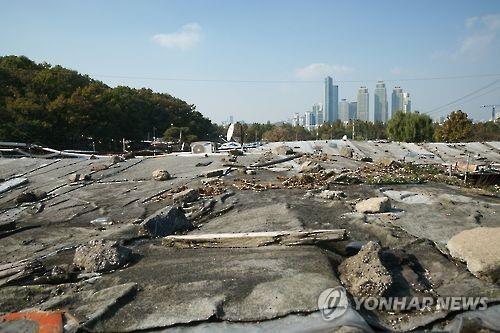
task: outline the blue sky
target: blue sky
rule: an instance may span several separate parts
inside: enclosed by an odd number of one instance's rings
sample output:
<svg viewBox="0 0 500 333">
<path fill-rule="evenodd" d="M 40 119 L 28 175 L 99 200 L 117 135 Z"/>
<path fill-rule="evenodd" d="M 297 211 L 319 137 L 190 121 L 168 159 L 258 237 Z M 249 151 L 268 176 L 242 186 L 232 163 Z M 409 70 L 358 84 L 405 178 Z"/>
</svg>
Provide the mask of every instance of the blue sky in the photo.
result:
<svg viewBox="0 0 500 333">
<path fill-rule="evenodd" d="M 413 108 L 423 112 L 432 110 L 500 79 L 500 75 L 457 79 L 412 81 L 407 79 L 485 74 L 500 74 L 500 1 L 370 1 L 270 0 L 88 1 L 24 1 L 0 0 L 0 55 L 25 55 L 35 60 L 62 65 L 90 75 L 112 86 L 148 87 L 156 91 L 169 93 L 197 106 L 198 110 L 216 122 L 227 120 L 231 114 L 238 120 L 262 122 L 284 120 L 296 112 L 302 113 L 323 99 L 322 77 L 330 73 L 338 83 L 340 98 L 355 99 L 358 86 L 365 85 L 370 89 L 370 104 L 373 111 L 373 91 L 376 80 L 386 80 L 389 95 L 395 84 L 411 93 Z M 500 104 L 500 80 L 491 86 L 464 100 L 433 112 L 435 117 L 458 108 L 467 112 L 476 120 L 489 118 L 490 111 L 478 107 L 482 104 Z M 193 79 L 187 81 L 166 79 Z"/>
</svg>

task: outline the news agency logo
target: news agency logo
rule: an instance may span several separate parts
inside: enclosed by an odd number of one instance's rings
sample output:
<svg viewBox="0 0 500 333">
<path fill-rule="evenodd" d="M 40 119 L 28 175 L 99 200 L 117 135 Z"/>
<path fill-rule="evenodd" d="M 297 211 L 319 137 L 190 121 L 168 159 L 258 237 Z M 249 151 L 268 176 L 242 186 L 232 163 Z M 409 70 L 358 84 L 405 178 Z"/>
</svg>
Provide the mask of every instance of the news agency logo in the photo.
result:
<svg viewBox="0 0 500 333">
<path fill-rule="evenodd" d="M 322 314 L 323 320 L 330 321 L 341 316 L 346 312 L 348 305 L 348 299 L 346 294 L 346 290 L 341 286 L 339 286 L 334 288 L 330 288 L 323 291 L 318 298 L 318 307 Z"/>
<path fill-rule="evenodd" d="M 366 297 L 353 297 L 353 308 L 358 311 L 363 309 L 371 311 L 375 310 L 396 312 L 403 311 L 415 311 L 438 310 L 450 311 L 469 310 L 485 310 L 488 306 L 488 298 L 484 297 L 474 297 L 450 296 L 448 297 Z M 346 291 L 343 287 L 330 288 L 325 290 L 318 296 L 318 307 L 322 314 L 324 320 L 330 321 L 340 317 L 346 312 L 349 302 Z"/>
</svg>

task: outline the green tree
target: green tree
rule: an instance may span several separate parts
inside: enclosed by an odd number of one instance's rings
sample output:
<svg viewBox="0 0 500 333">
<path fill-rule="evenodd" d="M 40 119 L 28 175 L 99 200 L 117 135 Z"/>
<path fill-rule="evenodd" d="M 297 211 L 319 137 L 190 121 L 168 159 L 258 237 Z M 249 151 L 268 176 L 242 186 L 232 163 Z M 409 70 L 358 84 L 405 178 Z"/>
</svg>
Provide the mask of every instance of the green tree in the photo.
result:
<svg viewBox="0 0 500 333">
<path fill-rule="evenodd" d="M 388 136 L 391 140 L 407 142 L 419 142 L 432 140 L 434 130 L 431 118 L 427 115 L 416 112 L 406 113 L 399 111 L 388 121 L 387 130 Z"/>
<path fill-rule="evenodd" d="M 436 141 L 455 142 L 466 142 L 472 140 L 472 135 L 471 137 L 473 126 L 472 121 L 468 119 L 468 115 L 460 110 L 451 113 L 443 124 L 437 127 L 435 133 L 434 138 Z"/>
</svg>

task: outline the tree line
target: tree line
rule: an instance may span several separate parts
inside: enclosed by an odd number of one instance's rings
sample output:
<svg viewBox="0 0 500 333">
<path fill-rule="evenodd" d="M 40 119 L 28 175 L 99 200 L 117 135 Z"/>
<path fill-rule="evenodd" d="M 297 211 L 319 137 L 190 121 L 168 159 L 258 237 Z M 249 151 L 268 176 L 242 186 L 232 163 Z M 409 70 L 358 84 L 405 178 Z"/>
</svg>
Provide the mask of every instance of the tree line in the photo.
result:
<svg viewBox="0 0 500 333">
<path fill-rule="evenodd" d="M 357 120 L 346 123 L 339 121 L 330 124 L 326 123 L 310 131 L 302 126 L 293 126 L 289 124 L 262 124 L 256 123 L 250 124 L 238 123 L 234 134 L 244 133 L 244 142 L 257 141 L 275 141 L 317 140 L 339 139 L 346 135 L 349 139 L 362 140 L 369 140 L 386 139 L 407 142 L 459 142 L 482 141 L 500 141 L 500 123 L 486 122 L 473 123 L 464 112 L 459 110 L 451 113 L 443 124 L 434 123 L 428 115 L 415 112 L 407 113 L 397 112 L 387 124 L 379 122 L 370 122 Z M 224 134 L 224 128 L 220 128 L 219 132 Z"/>
<path fill-rule="evenodd" d="M 93 141 L 99 150 L 121 150 L 122 138 L 138 141 L 162 135 L 169 127 L 184 127 L 189 129 L 189 140 L 201 140 L 214 139 L 219 135 L 218 127 L 196 110 L 196 107 L 166 93 L 156 93 L 149 89 L 135 89 L 123 86 L 112 88 L 103 83 L 69 69 L 44 63 L 38 64 L 24 56 L 2 56 L 0 60 L 0 141 L 14 141 L 46 145 L 57 148 L 69 148 L 80 149 L 89 148 L 89 144 Z"/>
</svg>

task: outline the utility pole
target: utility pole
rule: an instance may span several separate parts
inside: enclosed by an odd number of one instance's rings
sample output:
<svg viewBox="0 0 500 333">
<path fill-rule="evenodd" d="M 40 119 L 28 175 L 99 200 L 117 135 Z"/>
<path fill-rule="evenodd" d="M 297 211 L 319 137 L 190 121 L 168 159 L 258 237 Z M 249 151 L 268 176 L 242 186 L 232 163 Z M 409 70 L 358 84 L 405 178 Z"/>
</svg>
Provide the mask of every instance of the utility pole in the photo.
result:
<svg viewBox="0 0 500 333">
<path fill-rule="evenodd" d="M 496 107 L 500 105 L 482 105 L 479 107 L 484 108 L 491 107 L 492 109 L 491 117 L 491 121 L 496 121 Z"/>
</svg>

